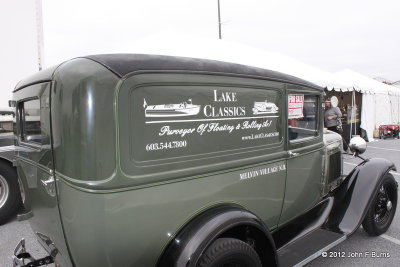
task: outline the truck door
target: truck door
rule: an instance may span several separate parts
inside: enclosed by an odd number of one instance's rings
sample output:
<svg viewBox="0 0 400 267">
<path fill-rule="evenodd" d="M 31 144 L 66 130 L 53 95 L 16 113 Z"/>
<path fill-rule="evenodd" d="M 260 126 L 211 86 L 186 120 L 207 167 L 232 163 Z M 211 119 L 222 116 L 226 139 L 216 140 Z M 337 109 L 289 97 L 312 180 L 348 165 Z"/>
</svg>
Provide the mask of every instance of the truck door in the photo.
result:
<svg viewBox="0 0 400 267">
<path fill-rule="evenodd" d="M 321 186 L 320 184 L 322 172 L 323 145 L 321 115 L 321 92 L 308 91 L 288 90 L 287 95 L 287 109 L 288 113 L 287 128 L 287 175 L 284 202 L 279 224 L 281 225 L 311 209 L 320 199 Z"/>
<path fill-rule="evenodd" d="M 17 126 L 16 128 L 17 142 L 16 156 L 18 173 L 22 181 L 25 193 L 25 197 L 24 206 L 31 216 L 30 223 L 38 239 L 50 254 L 54 255 L 60 252 L 64 253 L 68 253 L 65 245 L 61 242 L 54 244 L 53 239 L 63 239 L 62 234 L 63 233 L 59 215 L 56 182 L 53 174 L 54 168 L 51 144 L 50 107 L 50 94 L 51 82 L 44 82 L 46 83 L 35 84 L 14 92 L 14 98 L 17 104 Z"/>
</svg>

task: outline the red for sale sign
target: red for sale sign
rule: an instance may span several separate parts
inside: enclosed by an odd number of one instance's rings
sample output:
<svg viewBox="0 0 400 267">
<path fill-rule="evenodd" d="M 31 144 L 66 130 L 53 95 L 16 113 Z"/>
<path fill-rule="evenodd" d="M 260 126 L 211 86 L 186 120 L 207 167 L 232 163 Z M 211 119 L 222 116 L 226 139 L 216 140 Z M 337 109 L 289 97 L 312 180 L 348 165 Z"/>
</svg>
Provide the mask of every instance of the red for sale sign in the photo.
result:
<svg viewBox="0 0 400 267">
<path fill-rule="evenodd" d="M 302 118 L 303 116 L 304 94 L 291 94 L 289 95 L 288 96 L 288 119 Z"/>
</svg>

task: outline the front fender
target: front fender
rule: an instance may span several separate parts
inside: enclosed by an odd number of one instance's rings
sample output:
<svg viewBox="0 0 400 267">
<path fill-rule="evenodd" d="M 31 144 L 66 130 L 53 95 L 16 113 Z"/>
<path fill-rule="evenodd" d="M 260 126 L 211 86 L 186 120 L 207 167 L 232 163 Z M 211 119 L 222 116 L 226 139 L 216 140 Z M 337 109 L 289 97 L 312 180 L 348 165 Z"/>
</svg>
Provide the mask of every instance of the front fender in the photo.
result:
<svg viewBox="0 0 400 267">
<path fill-rule="evenodd" d="M 334 231 L 350 235 L 360 226 L 373 199 L 379 189 L 379 185 L 386 173 L 392 170 L 397 170 L 393 163 L 388 160 L 380 158 L 373 158 L 364 161 L 352 170 L 352 172 L 347 176 L 342 184 L 333 192 L 334 198 L 334 203 L 333 208 L 328 220 L 327 225 L 328 228 Z"/>
<path fill-rule="evenodd" d="M 5 147 L 0 147 L 0 159 L 2 159 L 11 163 L 12 164 L 15 157 L 15 147 L 13 146 L 7 146 Z"/>
<path fill-rule="evenodd" d="M 266 227 L 258 217 L 251 213 L 239 207 L 223 205 L 223 206 L 215 207 L 201 214 L 188 223 L 177 235 L 171 242 L 159 260 L 157 266 L 169 266 L 182 267 L 180 266 L 190 267 L 195 266 L 199 257 L 211 243 L 213 240 L 226 231 L 234 227 L 242 225 L 250 226 L 256 228 L 263 233 L 270 245 L 274 254 L 275 262 L 277 263 L 277 257 L 275 245 L 271 235 Z"/>
</svg>

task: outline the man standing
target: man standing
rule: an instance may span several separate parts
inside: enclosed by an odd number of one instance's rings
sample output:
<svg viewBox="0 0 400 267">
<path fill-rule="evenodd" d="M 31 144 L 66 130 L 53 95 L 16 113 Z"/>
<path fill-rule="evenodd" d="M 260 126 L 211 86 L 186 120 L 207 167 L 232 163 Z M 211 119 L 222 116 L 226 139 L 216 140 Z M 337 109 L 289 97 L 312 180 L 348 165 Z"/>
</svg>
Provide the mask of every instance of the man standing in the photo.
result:
<svg viewBox="0 0 400 267">
<path fill-rule="evenodd" d="M 337 121 L 341 119 L 342 115 L 341 111 L 338 107 L 334 107 L 333 108 L 330 97 L 325 100 L 325 109 L 324 120 L 324 124 L 327 129 L 335 132 L 341 135 L 343 134 L 343 130 L 340 126 L 340 130 L 338 127 L 339 123 L 340 125 L 342 124 Z M 342 135 L 343 144 L 343 148 L 345 152 L 346 151 L 348 150 L 348 146 L 343 137 Z"/>
<path fill-rule="evenodd" d="M 325 109 L 324 120 L 325 126 L 327 129 L 335 132 L 341 134 L 341 132 L 337 127 L 339 123 L 338 120 L 339 119 L 342 117 L 342 114 L 339 108 L 338 107 L 334 107 L 332 106 L 330 98 L 327 98 L 325 101 Z"/>
</svg>

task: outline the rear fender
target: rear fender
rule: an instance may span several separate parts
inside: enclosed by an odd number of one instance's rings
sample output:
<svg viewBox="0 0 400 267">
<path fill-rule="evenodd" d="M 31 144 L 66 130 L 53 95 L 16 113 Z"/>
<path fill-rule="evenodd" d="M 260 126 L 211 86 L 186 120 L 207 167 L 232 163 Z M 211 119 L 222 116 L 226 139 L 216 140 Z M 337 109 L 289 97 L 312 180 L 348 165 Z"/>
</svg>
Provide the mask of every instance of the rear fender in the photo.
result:
<svg viewBox="0 0 400 267">
<path fill-rule="evenodd" d="M 373 199 L 379 189 L 379 185 L 387 172 L 396 169 L 393 163 L 385 159 L 379 158 L 373 158 L 364 161 L 356 167 L 353 170 L 345 179 L 343 183 L 333 192 L 334 200 L 333 208 L 326 225 L 330 229 L 334 231 L 350 235 L 360 226 Z"/>
<path fill-rule="evenodd" d="M 157 266 L 174 266 L 179 267 L 183 266 L 187 267 L 196 266 L 197 261 L 201 255 L 212 242 L 217 238 L 235 227 L 248 226 L 257 229 L 261 234 L 267 243 L 266 246 L 270 248 L 268 253 L 273 253 L 273 260 L 275 265 L 277 265 L 277 257 L 275 245 L 271 235 L 261 220 L 253 214 L 239 207 L 226 205 L 215 207 L 208 210 L 197 216 L 181 229 L 179 233 L 173 238 L 158 262 Z"/>
</svg>

